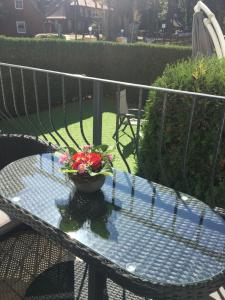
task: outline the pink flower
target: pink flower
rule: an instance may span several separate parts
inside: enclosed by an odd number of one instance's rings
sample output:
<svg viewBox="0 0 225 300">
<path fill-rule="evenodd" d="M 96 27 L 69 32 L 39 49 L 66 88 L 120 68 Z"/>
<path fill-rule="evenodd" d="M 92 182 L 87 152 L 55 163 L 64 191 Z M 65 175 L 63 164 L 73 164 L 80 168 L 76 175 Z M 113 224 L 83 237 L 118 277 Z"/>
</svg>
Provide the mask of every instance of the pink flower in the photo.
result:
<svg viewBox="0 0 225 300">
<path fill-rule="evenodd" d="M 78 168 L 77 168 L 79 173 L 82 174 L 84 174 L 85 173 L 87 169 L 86 164 L 82 163 L 80 164 L 79 164 Z"/>
<path fill-rule="evenodd" d="M 69 157 L 69 153 L 67 152 L 66 152 L 60 156 L 59 161 L 60 164 L 64 164 L 67 160 L 68 162 Z"/>
<path fill-rule="evenodd" d="M 110 161 L 114 160 L 113 159 L 113 155 L 112 154 L 108 154 L 107 157 L 109 160 Z"/>
<path fill-rule="evenodd" d="M 88 152 L 93 146 L 94 145 L 85 145 L 84 147 L 83 145 L 83 150 L 84 152 Z"/>
</svg>

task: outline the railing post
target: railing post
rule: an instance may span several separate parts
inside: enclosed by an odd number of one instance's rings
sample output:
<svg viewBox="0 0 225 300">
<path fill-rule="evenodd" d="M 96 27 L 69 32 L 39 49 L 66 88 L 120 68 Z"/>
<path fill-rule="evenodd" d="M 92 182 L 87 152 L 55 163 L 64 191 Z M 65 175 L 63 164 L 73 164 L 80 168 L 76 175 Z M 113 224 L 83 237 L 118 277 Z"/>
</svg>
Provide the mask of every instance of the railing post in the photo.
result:
<svg viewBox="0 0 225 300">
<path fill-rule="evenodd" d="M 95 81 L 93 83 L 93 144 L 96 145 L 100 145 L 102 142 L 102 101 L 103 95 L 102 86 L 101 82 Z"/>
</svg>

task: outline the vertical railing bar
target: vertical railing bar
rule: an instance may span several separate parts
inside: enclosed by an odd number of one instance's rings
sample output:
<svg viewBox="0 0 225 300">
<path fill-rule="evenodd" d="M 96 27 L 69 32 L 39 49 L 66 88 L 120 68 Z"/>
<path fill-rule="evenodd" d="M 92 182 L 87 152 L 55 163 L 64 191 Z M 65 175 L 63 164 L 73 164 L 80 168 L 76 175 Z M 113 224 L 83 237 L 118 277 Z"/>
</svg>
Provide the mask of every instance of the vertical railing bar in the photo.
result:
<svg viewBox="0 0 225 300">
<path fill-rule="evenodd" d="M 51 100 L 50 85 L 49 78 L 49 74 L 47 71 L 46 75 L 47 85 L 47 92 L 48 104 L 48 108 L 49 120 L 52 128 L 58 137 L 61 138 L 58 133 L 54 125 L 52 120 L 51 107 Z M 60 145 L 58 141 L 53 134 L 50 133 L 51 136 L 54 140 L 58 146 Z"/>
<path fill-rule="evenodd" d="M 0 111 L 0 115 L 3 119 L 4 120 L 10 121 L 8 122 L 11 123 L 12 128 L 15 129 L 16 129 L 14 124 L 13 120 L 8 117 L 4 112 Z M 1 129 L 0 131 L 1 133 Z"/>
<path fill-rule="evenodd" d="M 212 170 L 211 175 L 210 185 L 213 186 L 214 179 L 215 175 L 215 172 L 217 160 L 219 154 L 219 150 L 221 145 L 222 137 L 224 128 L 225 120 L 225 100 L 224 102 L 224 108 L 220 126 L 219 133 L 218 141 L 214 157 L 213 162 Z"/>
<path fill-rule="evenodd" d="M 82 92 L 82 88 L 81 79 L 78 79 L 78 85 L 79 101 L 79 106 L 80 128 L 81 134 L 86 144 L 90 145 L 90 144 L 87 139 L 84 132 L 83 123 L 83 105 Z"/>
<path fill-rule="evenodd" d="M 120 104 L 120 85 L 117 85 L 116 98 L 117 102 L 116 100 L 117 109 L 116 124 L 116 130 L 115 134 L 116 138 L 116 143 L 117 149 L 127 169 L 130 174 L 131 172 L 131 170 L 128 163 L 127 163 L 126 159 L 123 154 L 120 147 L 119 138 L 119 129 L 118 131 L 119 125 L 119 115 L 118 115 Z"/>
<path fill-rule="evenodd" d="M 188 185 L 186 175 L 187 170 L 186 167 L 187 158 L 189 146 L 189 144 L 192 128 L 193 119 L 196 105 L 196 98 L 194 95 L 192 98 L 192 104 L 190 116 L 187 137 L 185 148 L 185 150 L 183 162 L 183 177 L 185 181 L 186 186 L 188 187 Z"/>
<path fill-rule="evenodd" d="M 152 190 L 151 203 L 151 207 L 149 213 L 149 218 L 148 218 L 151 223 L 153 223 L 154 212 L 155 208 L 156 196 L 156 189 L 153 183 L 150 180 L 149 184 L 151 185 Z"/>
<path fill-rule="evenodd" d="M 40 125 L 43 130 L 47 132 L 48 131 L 43 124 L 41 120 L 40 113 L 39 103 L 39 99 L 37 85 L 36 71 L 33 71 L 33 80 L 34 86 L 35 100 L 36 104 L 37 118 Z M 47 142 L 48 140 L 45 135 L 44 133 L 41 133 L 43 137 Z"/>
<path fill-rule="evenodd" d="M 139 89 L 139 93 L 138 110 L 137 126 L 136 137 L 136 149 L 137 157 L 139 157 L 139 149 L 140 135 L 141 119 L 141 114 L 142 104 L 143 90 L 141 89 Z"/>
<path fill-rule="evenodd" d="M 6 112 L 11 119 L 15 119 L 14 118 L 9 111 L 6 103 L 5 93 L 3 81 L 2 70 L 1 65 L 0 68 L 0 79 L 2 94 L 2 96 L 4 108 Z"/>
<path fill-rule="evenodd" d="M 165 92 L 164 97 L 162 110 L 161 127 L 160 131 L 159 146 L 159 161 L 160 169 L 164 178 L 166 182 L 168 181 L 166 175 L 163 171 L 164 171 L 163 165 L 162 162 L 162 148 L 163 138 L 163 134 L 165 123 L 166 109 L 168 94 L 166 93 Z"/>
<path fill-rule="evenodd" d="M 132 178 L 131 193 L 129 205 L 130 209 L 129 207 L 129 212 L 131 212 L 132 213 L 134 208 L 134 204 L 135 200 L 134 201 L 135 190 L 136 180 L 136 176 L 134 175 L 132 175 L 131 180 Z"/>
<path fill-rule="evenodd" d="M 14 82 L 12 72 L 12 68 L 10 67 L 9 66 L 10 80 L 12 92 L 13 103 L 17 118 L 18 123 L 22 130 L 23 133 L 24 128 L 21 120 L 20 119 L 21 117 L 17 106 L 15 93 Z"/>
<path fill-rule="evenodd" d="M 100 145 L 102 142 L 102 100 L 103 96 L 102 87 L 102 83 L 98 81 L 93 81 L 93 144 L 96 145 Z"/>
<path fill-rule="evenodd" d="M 73 144 L 75 144 L 78 149 L 80 149 L 79 145 L 77 143 L 72 136 L 68 128 L 67 119 L 66 112 L 67 114 L 66 105 L 65 88 L 65 82 L 63 74 L 61 77 L 62 89 L 62 93 L 63 105 L 64 119 L 64 123 L 66 132 Z"/>
<path fill-rule="evenodd" d="M 31 126 L 37 134 L 35 135 L 37 136 L 39 135 L 39 131 L 36 127 L 31 120 L 29 116 L 29 113 L 27 107 L 27 101 L 25 88 L 24 77 L 23 69 L 20 69 L 21 76 L 22 86 L 23 101 L 24 103 L 25 114 L 28 121 L 31 125 Z"/>
<path fill-rule="evenodd" d="M 116 127 L 115 131 L 113 135 L 113 140 L 116 137 L 116 142 L 118 143 L 119 139 L 119 134 L 116 136 L 117 133 L 118 131 L 119 133 L 120 123 L 120 98 L 119 100 L 120 96 L 119 95 L 119 99 L 117 96 L 118 90 L 117 88 L 116 95 Z M 120 85 L 119 88 L 120 89 Z M 118 91 L 120 92 L 120 90 Z"/>
<path fill-rule="evenodd" d="M 51 155 L 51 172 L 54 177 L 55 174 L 55 165 L 54 161 L 55 157 L 53 153 Z"/>
<path fill-rule="evenodd" d="M 197 231 L 196 234 L 196 238 L 195 240 L 198 245 L 200 242 L 202 230 L 204 232 L 203 228 L 205 228 L 201 225 L 203 225 L 204 219 L 205 218 L 207 209 L 205 205 L 203 209 L 201 212 L 198 226 L 196 230 Z"/>
<path fill-rule="evenodd" d="M 179 207 L 179 199 L 180 198 L 176 197 L 175 202 L 175 204 L 173 212 L 172 228 L 172 230 L 175 234 L 176 230 L 176 225 L 177 215 Z"/>
</svg>

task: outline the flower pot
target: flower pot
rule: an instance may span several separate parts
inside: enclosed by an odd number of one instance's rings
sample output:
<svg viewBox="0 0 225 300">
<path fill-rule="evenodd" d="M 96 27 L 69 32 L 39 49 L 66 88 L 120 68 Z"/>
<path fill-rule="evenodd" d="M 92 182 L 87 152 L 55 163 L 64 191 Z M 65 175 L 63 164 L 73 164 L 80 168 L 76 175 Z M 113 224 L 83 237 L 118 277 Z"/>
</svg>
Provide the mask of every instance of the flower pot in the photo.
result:
<svg viewBox="0 0 225 300">
<path fill-rule="evenodd" d="M 83 175 L 69 174 L 69 178 L 73 181 L 78 191 L 80 191 L 86 193 L 93 193 L 99 191 L 103 185 L 105 181 L 105 176 L 103 175 L 91 176 Z"/>
</svg>

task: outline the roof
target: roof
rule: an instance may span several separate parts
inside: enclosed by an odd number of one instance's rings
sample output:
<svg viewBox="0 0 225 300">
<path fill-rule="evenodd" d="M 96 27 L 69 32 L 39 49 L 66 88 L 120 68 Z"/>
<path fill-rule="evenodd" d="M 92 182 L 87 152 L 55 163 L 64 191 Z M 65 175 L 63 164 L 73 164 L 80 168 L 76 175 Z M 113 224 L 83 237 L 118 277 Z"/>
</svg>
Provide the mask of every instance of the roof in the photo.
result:
<svg viewBox="0 0 225 300">
<path fill-rule="evenodd" d="M 71 1 L 70 5 L 72 6 L 77 5 L 79 6 L 92 8 L 99 9 L 108 9 L 108 7 L 104 4 L 100 3 L 99 1 L 93 0 L 73 0 L 75 1 Z"/>
<path fill-rule="evenodd" d="M 47 14 L 46 19 L 51 20 L 62 20 L 67 19 L 67 13 L 68 7 L 73 6 L 78 6 L 83 7 L 96 9 L 107 10 L 108 8 L 107 6 L 100 3 L 99 1 L 95 0 L 72 0 L 74 1 L 68 0 L 62 0 L 57 3 L 58 4 L 53 4 L 49 13 Z"/>
<path fill-rule="evenodd" d="M 67 16 L 65 7 L 64 2 L 63 2 L 59 3 L 59 4 L 55 6 L 55 8 L 46 18 L 50 20 L 53 19 L 59 19 L 64 20 L 62 19 L 67 19 Z"/>
</svg>

